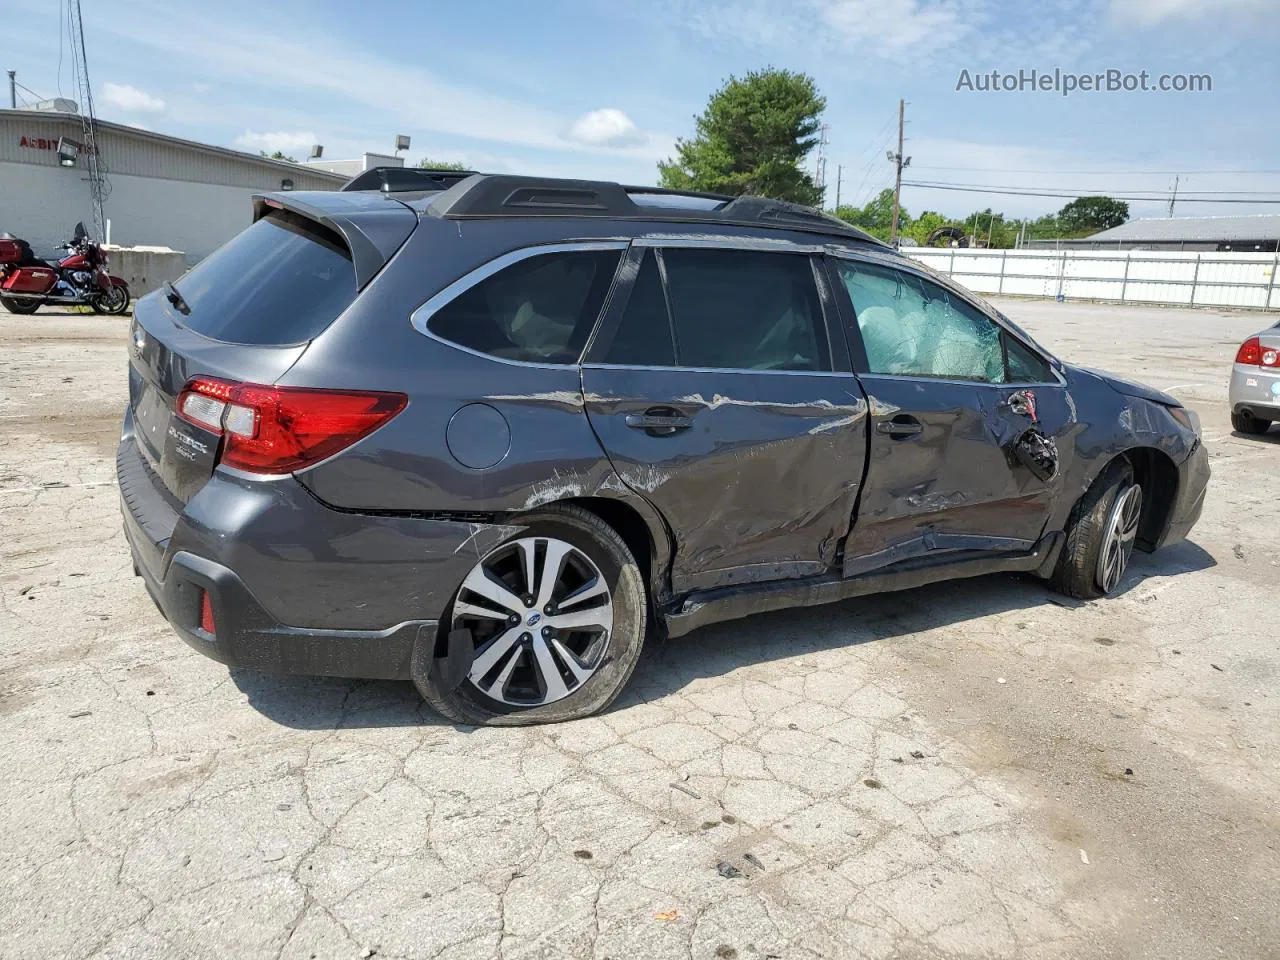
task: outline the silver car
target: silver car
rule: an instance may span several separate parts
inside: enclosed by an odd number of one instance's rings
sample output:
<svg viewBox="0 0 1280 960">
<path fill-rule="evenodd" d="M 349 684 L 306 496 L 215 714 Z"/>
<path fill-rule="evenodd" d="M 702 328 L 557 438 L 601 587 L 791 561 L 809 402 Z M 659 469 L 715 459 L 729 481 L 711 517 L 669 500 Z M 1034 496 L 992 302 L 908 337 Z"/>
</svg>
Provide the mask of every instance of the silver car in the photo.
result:
<svg viewBox="0 0 1280 960">
<path fill-rule="evenodd" d="M 1241 344 L 1233 365 L 1229 396 L 1233 429 L 1242 433 L 1259 435 L 1265 433 L 1274 421 L 1280 421 L 1280 321 L 1277 324 L 1250 337 Z"/>
</svg>

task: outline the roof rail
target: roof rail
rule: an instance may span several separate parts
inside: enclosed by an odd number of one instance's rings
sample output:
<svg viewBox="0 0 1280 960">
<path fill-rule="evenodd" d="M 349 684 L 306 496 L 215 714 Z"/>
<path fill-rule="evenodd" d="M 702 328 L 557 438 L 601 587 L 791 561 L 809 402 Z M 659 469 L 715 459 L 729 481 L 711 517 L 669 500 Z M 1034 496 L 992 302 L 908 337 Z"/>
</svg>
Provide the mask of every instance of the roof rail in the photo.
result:
<svg viewBox="0 0 1280 960">
<path fill-rule="evenodd" d="M 442 191 L 467 178 L 475 175 L 474 171 L 461 171 L 457 170 L 391 167 L 376 167 L 358 174 L 341 187 L 340 191 L 366 191 L 377 190 L 385 193 Z"/>
<path fill-rule="evenodd" d="M 500 174 L 478 174 L 458 180 L 431 202 L 430 211 L 444 219 L 466 219 L 536 217 L 583 217 L 697 223 L 715 223 L 794 230 L 860 240 L 882 245 L 876 238 L 839 219 L 812 208 L 788 202 L 752 196 L 738 197 L 652 187 L 626 186 L 613 182 L 519 176 Z M 684 195 L 721 202 L 711 209 L 659 207 L 636 203 L 632 194 Z"/>
</svg>

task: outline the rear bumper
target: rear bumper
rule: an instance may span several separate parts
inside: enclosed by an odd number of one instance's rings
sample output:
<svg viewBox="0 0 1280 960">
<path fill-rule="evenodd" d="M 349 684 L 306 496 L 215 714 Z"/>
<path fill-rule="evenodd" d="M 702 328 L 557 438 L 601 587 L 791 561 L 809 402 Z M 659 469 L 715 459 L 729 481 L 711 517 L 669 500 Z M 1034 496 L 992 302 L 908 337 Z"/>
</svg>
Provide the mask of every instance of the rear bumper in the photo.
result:
<svg viewBox="0 0 1280 960">
<path fill-rule="evenodd" d="M 1248 412 L 1261 419 L 1276 421 L 1280 419 L 1280 370 L 1272 370 L 1259 367 L 1234 364 L 1230 383 L 1229 398 L 1231 412 L 1236 413 Z"/>
<path fill-rule="evenodd" d="M 180 638 L 197 651 L 228 666 L 276 673 L 375 679 L 407 679 L 414 644 L 420 634 L 434 638 L 436 621 L 409 621 L 384 631 L 332 630 L 292 627 L 280 624 L 267 614 L 235 573 L 221 565 L 189 553 L 179 552 L 171 560 L 164 580 L 156 580 L 139 564 L 139 570 L 150 596 Z M 201 593 L 207 593 L 214 613 L 215 635 L 200 629 Z M 132 546 L 139 532 L 126 521 L 126 534 Z"/>
<path fill-rule="evenodd" d="M 382 679 L 407 677 L 413 647 L 419 636 L 435 637 L 438 623 L 458 586 L 478 557 L 519 529 L 511 526 L 403 517 L 372 516 L 333 510 L 317 500 L 293 477 L 263 480 L 245 478 L 220 469 L 186 505 L 171 498 L 137 448 L 129 419 L 116 457 L 125 533 L 138 571 L 157 606 L 181 638 L 198 651 L 227 665 L 271 672 Z M 209 595 L 216 627 L 214 637 L 199 628 L 202 591 Z"/>
</svg>

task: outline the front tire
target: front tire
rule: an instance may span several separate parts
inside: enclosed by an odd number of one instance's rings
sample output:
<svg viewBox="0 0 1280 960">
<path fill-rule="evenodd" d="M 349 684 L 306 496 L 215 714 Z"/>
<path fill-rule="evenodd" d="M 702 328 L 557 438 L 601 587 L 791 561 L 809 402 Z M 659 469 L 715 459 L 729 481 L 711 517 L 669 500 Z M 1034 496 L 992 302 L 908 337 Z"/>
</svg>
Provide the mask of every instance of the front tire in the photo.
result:
<svg viewBox="0 0 1280 960">
<path fill-rule="evenodd" d="M 0 305 L 3 305 L 8 312 L 18 315 L 30 315 L 36 313 L 42 301 L 36 300 L 19 299 L 6 297 L 0 297 Z"/>
<path fill-rule="evenodd" d="M 127 287 L 119 285 L 112 285 L 109 290 L 91 301 L 90 305 L 96 313 L 110 315 L 121 315 L 127 310 L 130 300 L 130 295 Z"/>
<path fill-rule="evenodd" d="M 470 725 L 526 725 L 557 722 L 589 716 L 608 707 L 627 684 L 644 646 L 648 604 L 643 578 L 633 555 L 618 534 L 593 513 L 568 505 L 554 505 L 517 519 L 521 531 L 479 559 L 459 586 L 440 623 L 439 637 L 446 640 L 453 631 L 468 631 L 473 645 L 466 653 L 466 674 L 449 683 L 443 642 L 423 635 L 415 647 L 411 669 L 412 679 L 426 702 L 449 720 Z"/>
<path fill-rule="evenodd" d="M 1053 588 L 1066 595 L 1081 599 L 1094 599 L 1113 593 L 1122 581 L 1131 556 L 1141 518 L 1143 490 L 1135 481 L 1132 468 L 1128 461 L 1121 459 L 1107 467 L 1073 509 L 1067 523 L 1066 540 L 1050 582 Z"/>
<path fill-rule="evenodd" d="M 1261 418 L 1248 411 L 1231 412 L 1231 422 L 1234 430 L 1241 433 L 1251 435 L 1258 435 L 1265 434 L 1272 424 L 1271 420 Z"/>
</svg>

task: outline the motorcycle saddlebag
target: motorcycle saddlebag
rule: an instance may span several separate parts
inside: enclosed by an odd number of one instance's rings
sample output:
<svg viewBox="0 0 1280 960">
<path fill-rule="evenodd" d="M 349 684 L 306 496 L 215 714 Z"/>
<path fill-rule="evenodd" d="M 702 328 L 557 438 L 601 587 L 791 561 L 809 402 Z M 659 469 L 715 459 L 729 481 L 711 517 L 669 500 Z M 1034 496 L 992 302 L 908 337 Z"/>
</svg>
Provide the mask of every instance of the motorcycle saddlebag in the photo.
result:
<svg viewBox="0 0 1280 960">
<path fill-rule="evenodd" d="M 45 294 L 54 286 L 57 278 L 56 270 L 46 267 L 21 267 L 10 274 L 0 286 L 0 291 L 7 293 Z"/>
</svg>

